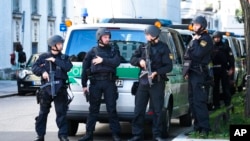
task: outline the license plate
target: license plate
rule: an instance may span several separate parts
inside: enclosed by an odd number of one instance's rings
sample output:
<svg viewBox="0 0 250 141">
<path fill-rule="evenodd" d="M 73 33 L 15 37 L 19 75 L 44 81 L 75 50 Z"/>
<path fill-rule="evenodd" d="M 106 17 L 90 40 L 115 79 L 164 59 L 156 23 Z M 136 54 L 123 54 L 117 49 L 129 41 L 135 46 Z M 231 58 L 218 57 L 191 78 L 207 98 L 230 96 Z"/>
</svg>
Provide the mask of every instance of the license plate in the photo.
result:
<svg viewBox="0 0 250 141">
<path fill-rule="evenodd" d="M 41 81 L 33 81 L 33 85 L 41 85 Z"/>
<path fill-rule="evenodd" d="M 116 80 L 116 86 L 118 87 L 122 87 L 123 85 L 123 80 Z"/>
</svg>

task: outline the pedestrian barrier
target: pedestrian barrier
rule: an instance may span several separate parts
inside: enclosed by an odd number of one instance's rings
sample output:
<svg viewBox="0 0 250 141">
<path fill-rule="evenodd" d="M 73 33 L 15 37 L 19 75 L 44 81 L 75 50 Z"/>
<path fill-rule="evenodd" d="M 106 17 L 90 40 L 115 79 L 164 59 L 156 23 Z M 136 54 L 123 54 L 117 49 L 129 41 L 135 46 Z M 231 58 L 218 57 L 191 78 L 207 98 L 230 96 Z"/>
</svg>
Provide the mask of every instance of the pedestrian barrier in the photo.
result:
<svg viewBox="0 0 250 141">
<path fill-rule="evenodd" d="M 211 123 L 214 123 L 210 126 L 212 126 L 212 130 L 215 132 L 220 132 L 220 128 L 221 130 L 220 126 L 223 124 L 225 124 L 229 121 L 230 117 L 230 113 L 234 113 L 234 107 L 235 106 L 231 105 L 227 107 L 226 108 L 226 109 L 222 111 L 219 111 L 221 112 L 217 115 L 216 116 L 214 119 L 214 122 Z"/>
</svg>

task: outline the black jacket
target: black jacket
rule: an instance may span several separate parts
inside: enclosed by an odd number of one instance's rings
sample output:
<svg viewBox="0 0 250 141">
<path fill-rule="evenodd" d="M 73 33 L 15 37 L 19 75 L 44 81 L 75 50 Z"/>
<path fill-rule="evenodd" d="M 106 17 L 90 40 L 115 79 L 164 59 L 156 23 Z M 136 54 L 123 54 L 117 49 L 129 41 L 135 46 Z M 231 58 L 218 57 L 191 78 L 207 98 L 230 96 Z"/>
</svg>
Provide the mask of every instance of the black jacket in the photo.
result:
<svg viewBox="0 0 250 141">
<path fill-rule="evenodd" d="M 35 75 L 40 76 L 41 76 L 42 84 L 44 84 L 48 82 L 48 81 L 43 79 L 42 76 L 43 73 L 45 72 L 50 73 L 50 65 L 49 61 L 44 60 L 50 57 L 54 57 L 55 58 L 55 62 L 52 63 L 52 71 L 56 72 L 55 73 L 55 75 L 54 80 L 57 81 L 57 80 L 60 81 L 60 84 L 56 84 L 56 91 L 58 91 L 61 87 L 61 86 L 65 84 L 68 79 L 68 77 L 67 73 L 72 67 L 73 66 L 68 56 L 60 53 L 58 55 L 54 55 L 51 53 L 42 53 L 37 60 L 33 65 L 32 67 L 32 71 Z"/>
<path fill-rule="evenodd" d="M 204 33 L 201 34 L 201 36 L 198 40 L 196 39 L 191 42 L 193 42 L 191 46 L 190 47 L 189 51 L 189 55 L 192 61 L 192 65 L 190 66 L 197 65 L 208 65 L 211 59 L 211 53 L 213 45 L 213 43 L 212 39 L 209 35 L 209 34 L 204 32 Z"/>
<path fill-rule="evenodd" d="M 235 62 L 233 54 L 231 48 L 225 44 L 221 42 L 214 44 L 213 50 L 212 53 L 212 59 L 213 65 L 221 65 L 221 67 L 217 68 L 216 69 L 216 70 L 223 69 L 223 70 L 234 69 L 235 64 L 234 64 Z"/>
<path fill-rule="evenodd" d="M 160 41 L 154 45 L 150 45 L 150 53 L 151 66 L 151 70 L 152 72 L 156 71 L 158 75 L 161 75 L 162 77 L 166 77 L 166 73 L 171 72 L 171 71 L 173 67 L 172 61 L 170 57 L 171 53 L 167 45 L 164 43 Z M 142 45 L 141 45 L 133 54 L 130 60 L 130 63 L 134 66 L 136 66 L 140 67 L 139 63 L 141 59 L 146 60 L 145 47 L 145 45 Z M 150 44 L 145 44 L 148 45 Z"/>
<path fill-rule="evenodd" d="M 112 46 L 106 46 L 102 47 L 98 46 L 97 47 L 93 47 L 86 55 L 85 59 L 83 61 L 82 68 L 83 66 L 82 73 L 82 87 L 86 87 L 87 85 L 88 75 L 100 73 L 111 73 L 115 74 L 116 72 L 116 68 L 120 65 L 121 57 L 120 59 L 120 54 L 118 49 Z M 103 58 L 103 62 L 99 64 L 95 65 L 92 62 L 92 61 L 97 55 Z"/>
</svg>

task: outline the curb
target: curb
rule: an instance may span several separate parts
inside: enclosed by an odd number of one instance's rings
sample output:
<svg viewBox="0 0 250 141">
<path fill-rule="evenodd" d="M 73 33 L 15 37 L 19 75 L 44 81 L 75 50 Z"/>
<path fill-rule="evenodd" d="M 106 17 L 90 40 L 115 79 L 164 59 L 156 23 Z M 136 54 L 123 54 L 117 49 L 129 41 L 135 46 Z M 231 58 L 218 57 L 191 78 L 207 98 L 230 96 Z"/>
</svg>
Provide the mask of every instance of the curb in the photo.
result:
<svg viewBox="0 0 250 141">
<path fill-rule="evenodd" d="M 181 134 L 179 135 L 171 141 L 228 141 L 230 140 L 222 139 L 201 139 L 187 138 L 189 137 L 184 134 Z"/>
<path fill-rule="evenodd" d="M 190 129 L 188 129 L 185 131 L 184 131 L 173 139 L 172 141 L 230 141 L 226 139 L 204 139 L 190 138 L 186 135 L 188 133 L 193 130 L 192 129 L 191 127 Z"/>
<path fill-rule="evenodd" d="M 13 96 L 18 95 L 18 93 L 12 93 L 10 94 L 0 94 L 0 98 L 10 97 Z"/>
</svg>

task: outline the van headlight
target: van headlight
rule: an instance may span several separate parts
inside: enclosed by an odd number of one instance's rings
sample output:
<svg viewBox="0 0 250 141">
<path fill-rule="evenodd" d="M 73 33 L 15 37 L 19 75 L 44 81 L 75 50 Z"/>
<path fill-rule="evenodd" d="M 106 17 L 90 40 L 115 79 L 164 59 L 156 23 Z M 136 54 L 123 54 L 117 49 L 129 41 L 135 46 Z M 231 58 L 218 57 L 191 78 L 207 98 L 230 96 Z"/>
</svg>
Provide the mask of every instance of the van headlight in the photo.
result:
<svg viewBox="0 0 250 141">
<path fill-rule="evenodd" d="M 18 75 L 20 79 L 26 78 L 24 77 L 27 75 L 32 74 L 32 71 L 28 70 L 20 70 Z"/>
</svg>

